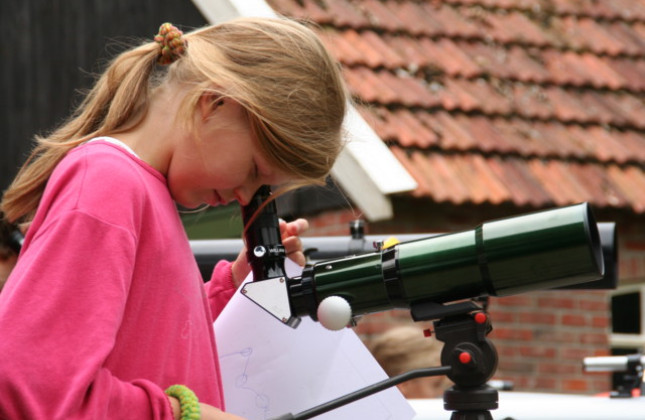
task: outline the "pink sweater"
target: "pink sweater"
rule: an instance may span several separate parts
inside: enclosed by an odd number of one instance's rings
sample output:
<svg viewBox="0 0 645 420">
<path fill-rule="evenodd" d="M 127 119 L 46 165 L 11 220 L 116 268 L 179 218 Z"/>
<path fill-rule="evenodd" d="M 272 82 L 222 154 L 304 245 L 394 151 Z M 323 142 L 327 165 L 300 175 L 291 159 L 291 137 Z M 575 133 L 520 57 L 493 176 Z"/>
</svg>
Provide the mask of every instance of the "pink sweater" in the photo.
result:
<svg viewBox="0 0 645 420">
<path fill-rule="evenodd" d="M 221 262 L 216 268 L 211 281 L 204 286 L 186 236 L 162 174 L 118 146 L 100 140 L 76 148 L 58 165 L 49 182 L 25 241 L 19 261 L 0 296 L 0 419 L 172 419 L 171 409 L 163 390 L 173 384 L 184 384 L 194 390 L 200 401 L 223 408 L 223 398 L 212 322 L 235 291 L 229 263 Z"/>
</svg>

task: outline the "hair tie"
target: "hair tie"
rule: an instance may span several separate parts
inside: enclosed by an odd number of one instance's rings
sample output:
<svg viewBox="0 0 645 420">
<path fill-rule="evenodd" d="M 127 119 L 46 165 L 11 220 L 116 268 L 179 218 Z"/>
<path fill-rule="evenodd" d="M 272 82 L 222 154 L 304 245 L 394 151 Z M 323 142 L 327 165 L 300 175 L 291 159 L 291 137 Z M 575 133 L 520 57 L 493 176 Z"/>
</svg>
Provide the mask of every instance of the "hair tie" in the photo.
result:
<svg viewBox="0 0 645 420">
<path fill-rule="evenodd" d="M 201 417 L 201 411 L 198 399 L 193 391 L 183 385 L 172 385 L 164 391 L 166 395 L 174 397 L 178 399 L 180 404 L 181 420 L 199 420 Z"/>
<path fill-rule="evenodd" d="M 161 65 L 168 65 L 174 62 L 184 54 L 187 44 L 183 36 L 183 32 L 170 23 L 166 22 L 160 26 L 158 34 L 154 37 L 154 41 L 161 45 L 161 52 L 159 57 L 157 63 Z"/>
</svg>

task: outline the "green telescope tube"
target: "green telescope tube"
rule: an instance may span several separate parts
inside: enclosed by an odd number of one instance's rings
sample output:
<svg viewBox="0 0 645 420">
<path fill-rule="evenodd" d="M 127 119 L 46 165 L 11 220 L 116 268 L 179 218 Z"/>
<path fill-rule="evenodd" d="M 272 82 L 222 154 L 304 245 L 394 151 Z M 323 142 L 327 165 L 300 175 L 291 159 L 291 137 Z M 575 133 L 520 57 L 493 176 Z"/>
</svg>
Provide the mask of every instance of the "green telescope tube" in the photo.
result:
<svg viewBox="0 0 645 420">
<path fill-rule="evenodd" d="M 597 225 L 588 203 L 575 205 L 484 223 L 473 230 L 435 236 L 403 243 L 372 253 L 321 262 L 305 268 L 301 277 L 289 279 L 290 304 L 295 316 L 309 315 L 315 320 L 318 304 L 328 296 L 341 296 L 349 303 L 354 316 L 396 308 L 408 308 L 413 304 L 428 302 L 442 303 L 481 296 L 503 296 L 588 282 L 600 279 L 604 273 L 602 250 Z"/>
</svg>

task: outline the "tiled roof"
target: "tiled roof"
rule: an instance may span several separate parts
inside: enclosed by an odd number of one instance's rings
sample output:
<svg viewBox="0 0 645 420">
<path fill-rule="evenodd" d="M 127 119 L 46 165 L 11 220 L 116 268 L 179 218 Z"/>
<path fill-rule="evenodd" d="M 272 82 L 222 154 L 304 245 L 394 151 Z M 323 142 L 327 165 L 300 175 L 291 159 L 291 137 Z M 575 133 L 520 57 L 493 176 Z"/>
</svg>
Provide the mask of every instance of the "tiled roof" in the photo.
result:
<svg viewBox="0 0 645 420">
<path fill-rule="evenodd" d="M 645 213 L 645 0 L 457 0 L 435 1 L 405 0 L 268 0 L 277 13 L 317 22 L 323 40 L 341 64 L 362 115 L 419 184 L 411 194 L 440 202 L 510 204 L 539 207 L 589 201 L 593 206 Z"/>
</svg>

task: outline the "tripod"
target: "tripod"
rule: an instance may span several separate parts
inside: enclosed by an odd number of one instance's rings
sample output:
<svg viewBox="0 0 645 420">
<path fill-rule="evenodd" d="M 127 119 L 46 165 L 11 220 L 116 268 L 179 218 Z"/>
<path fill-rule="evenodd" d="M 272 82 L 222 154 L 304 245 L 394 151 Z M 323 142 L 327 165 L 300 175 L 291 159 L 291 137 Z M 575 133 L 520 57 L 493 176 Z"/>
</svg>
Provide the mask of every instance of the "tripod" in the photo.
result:
<svg viewBox="0 0 645 420">
<path fill-rule="evenodd" d="M 498 362 L 497 353 L 491 341 L 486 338 L 492 328 L 489 317 L 474 301 L 468 301 L 447 305 L 433 303 L 425 303 L 411 306 L 411 315 L 415 321 L 438 319 L 434 323 L 435 335 L 438 340 L 445 343 L 441 355 L 441 364 L 451 368 L 447 375 L 455 385 L 444 392 L 444 408 L 452 413 L 451 420 L 493 420 L 489 410 L 498 408 L 498 391 L 486 384 L 496 371 Z"/>
<path fill-rule="evenodd" d="M 441 358 L 442 367 L 418 369 L 395 376 L 297 414 L 288 413 L 271 420 L 306 420 L 414 378 L 445 375 L 456 384 L 444 392 L 444 408 L 452 413 L 451 420 L 493 420 L 489 410 L 498 408 L 498 391 L 486 384 L 496 370 L 498 361 L 496 349 L 486 337 L 492 328 L 488 317 L 482 309 L 472 301 L 444 305 L 431 302 L 411 305 L 411 314 L 414 321 L 434 321 L 435 337 L 444 343 Z"/>
</svg>

